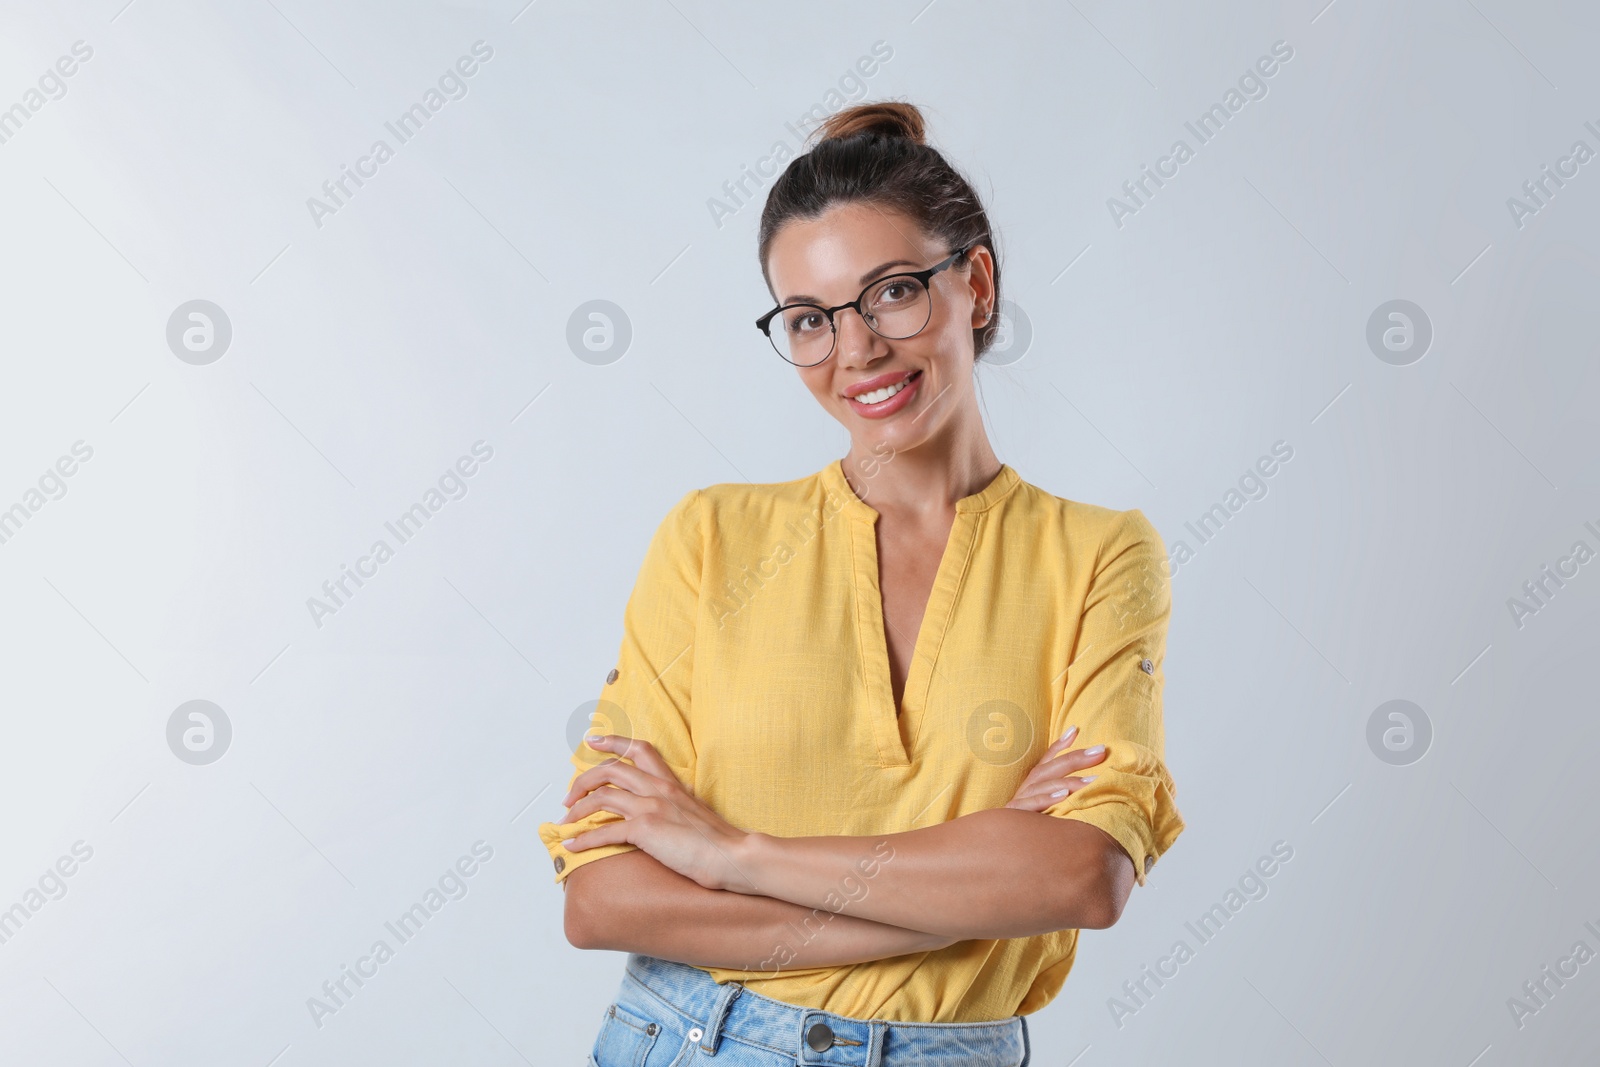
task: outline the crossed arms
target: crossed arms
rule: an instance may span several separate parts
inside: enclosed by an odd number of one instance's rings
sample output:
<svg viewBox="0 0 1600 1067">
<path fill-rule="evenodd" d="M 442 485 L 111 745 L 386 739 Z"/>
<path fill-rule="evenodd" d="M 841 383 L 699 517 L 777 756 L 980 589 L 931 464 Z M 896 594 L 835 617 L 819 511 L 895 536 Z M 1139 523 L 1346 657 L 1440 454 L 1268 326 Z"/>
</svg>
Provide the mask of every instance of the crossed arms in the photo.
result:
<svg viewBox="0 0 1600 1067">
<path fill-rule="evenodd" d="M 567 796 L 570 823 L 600 808 L 623 816 L 566 842 L 569 851 L 627 841 L 638 848 L 573 870 L 565 882 L 564 927 L 574 947 L 635 952 L 701 966 L 759 970 L 782 946 L 785 969 L 848 964 L 943 948 L 958 941 L 1024 937 L 1057 930 L 1107 928 L 1118 921 L 1135 881 L 1133 863 L 1113 837 L 1087 822 L 1043 814 L 1042 810 L 1084 783 L 1075 773 L 1105 758 L 1105 751 L 1067 750 L 1073 730 L 1049 749 L 1005 807 L 976 812 L 934 826 L 887 835 L 780 838 L 734 828 L 682 786 L 654 748 L 644 741 L 613 736 L 589 744 L 633 761 L 608 760 L 576 777 Z"/>
</svg>

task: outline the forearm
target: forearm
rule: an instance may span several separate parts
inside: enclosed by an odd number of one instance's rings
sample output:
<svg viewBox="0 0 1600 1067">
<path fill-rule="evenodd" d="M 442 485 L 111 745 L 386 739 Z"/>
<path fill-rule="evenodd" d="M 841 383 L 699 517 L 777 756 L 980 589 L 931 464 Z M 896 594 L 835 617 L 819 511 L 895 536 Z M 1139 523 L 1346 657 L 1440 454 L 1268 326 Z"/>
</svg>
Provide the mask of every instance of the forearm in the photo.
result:
<svg viewBox="0 0 1600 1067">
<path fill-rule="evenodd" d="M 573 871 L 566 880 L 565 920 L 568 940 L 580 948 L 635 952 L 684 963 L 744 970 L 788 970 L 862 962 L 945 947 L 957 939 L 905 928 L 845 913 L 853 909 L 803 905 L 762 896 L 709 889 L 669 869 L 641 850 L 606 858 Z"/>
<path fill-rule="evenodd" d="M 856 882 L 865 887 L 849 905 L 852 916 L 940 934 L 957 939 L 1004 939 L 1074 928 L 1102 928 L 1115 923 L 1132 883 L 1132 862 L 1108 834 L 1083 822 L 1012 809 L 990 809 L 910 832 L 866 837 L 832 836 L 781 838 L 760 834 L 748 834 L 734 859 L 745 881 L 725 888 L 776 898 L 804 907 L 821 907 L 838 898 L 842 887 Z"/>
</svg>

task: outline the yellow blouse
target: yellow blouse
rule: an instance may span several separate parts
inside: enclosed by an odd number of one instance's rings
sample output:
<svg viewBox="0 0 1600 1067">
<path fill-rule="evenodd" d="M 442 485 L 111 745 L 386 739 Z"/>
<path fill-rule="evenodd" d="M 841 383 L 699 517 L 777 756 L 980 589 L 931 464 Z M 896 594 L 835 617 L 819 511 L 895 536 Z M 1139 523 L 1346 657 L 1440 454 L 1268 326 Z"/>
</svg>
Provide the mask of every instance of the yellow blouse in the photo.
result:
<svg viewBox="0 0 1600 1067">
<path fill-rule="evenodd" d="M 1184 828 L 1163 756 L 1162 667 L 1171 596 L 1162 537 L 1139 510 L 1118 511 L 1052 496 L 1005 466 L 985 489 L 960 501 L 915 644 L 899 717 L 894 706 L 882 617 L 875 526 L 878 515 L 846 482 L 841 460 L 808 477 L 776 484 L 720 484 L 689 492 L 669 511 L 650 544 L 626 608 L 620 654 L 601 691 L 596 730 L 649 739 L 686 786 L 737 827 L 777 836 L 878 835 L 920 828 L 1005 804 L 1047 747 L 1075 723 L 1081 730 L 1071 747 L 1110 746 L 1093 782 L 1046 809 L 1050 816 L 1083 820 L 1109 833 L 1131 856 L 1138 883 Z M 827 910 L 747 969 L 705 968 L 719 983 L 734 980 L 776 1000 L 853 1017 L 905 1021 L 986 1021 L 1035 1012 L 1055 997 L 1073 964 L 1079 931 L 1065 930 L 1024 938 L 959 942 L 943 949 L 852 965 L 786 970 L 785 954 L 826 924 Z M 577 867 L 636 847 L 624 843 L 569 853 L 560 840 L 619 817 L 599 811 L 564 831 L 547 821 L 538 828 L 560 882 Z M 573 758 L 574 776 L 608 756 L 581 743 Z M 839 887 L 842 902 L 865 884 Z"/>
</svg>

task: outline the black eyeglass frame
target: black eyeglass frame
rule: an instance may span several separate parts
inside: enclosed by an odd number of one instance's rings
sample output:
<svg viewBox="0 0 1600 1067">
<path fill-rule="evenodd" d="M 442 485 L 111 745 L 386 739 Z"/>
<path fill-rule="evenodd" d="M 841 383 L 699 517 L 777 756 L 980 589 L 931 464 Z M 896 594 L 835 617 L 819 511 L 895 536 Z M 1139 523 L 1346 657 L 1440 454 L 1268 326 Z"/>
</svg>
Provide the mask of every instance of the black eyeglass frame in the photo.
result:
<svg viewBox="0 0 1600 1067">
<path fill-rule="evenodd" d="M 829 308 L 807 302 L 798 302 L 776 307 L 756 320 L 756 325 L 767 338 L 781 358 L 797 367 L 810 367 L 819 365 L 832 355 L 837 346 L 837 332 L 836 313 L 846 309 L 853 309 L 873 332 L 890 340 L 903 340 L 915 336 L 926 328 L 927 321 L 916 331 L 901 338 L 890 338 L 875 329 L 860 305 L 869 291 L 892 279 L 905 277 L 916 279 L 929 296 L 929 322 L 932 317 L 932 291 L 930 281 L 933 275 L 950 267 L 976 245 L 969 243 L 931 267 L 924 270 L 889 274 L 869 282 L 854 301 Z M 824 313 L 828 320 L 833 341 L 826 355 L 812 364 L 798 364 L 784 356 L 770 335 L 770 322 L 783 311 L 798 307 L 813 308 Z"/>
</svg>

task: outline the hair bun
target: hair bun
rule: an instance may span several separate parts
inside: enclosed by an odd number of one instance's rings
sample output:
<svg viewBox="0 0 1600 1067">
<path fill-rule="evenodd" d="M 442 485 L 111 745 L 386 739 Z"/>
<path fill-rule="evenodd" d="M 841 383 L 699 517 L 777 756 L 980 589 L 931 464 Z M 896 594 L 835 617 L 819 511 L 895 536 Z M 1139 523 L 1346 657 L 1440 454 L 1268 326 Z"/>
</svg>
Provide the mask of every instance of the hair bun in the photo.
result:
<svg viewBox="0 0 1600 1067">
<path fill-rule="evenodd" d="M 823 121 L 820 140 L 837 140 L 863 133 L 877 133 L 885 137 L 905 139 L 919 145 L 925 144 L 925 124 L 919 109 L 913 104 L 896 101 L 886 101 L 859 105 L 842 110 Z"/>
</svg>

